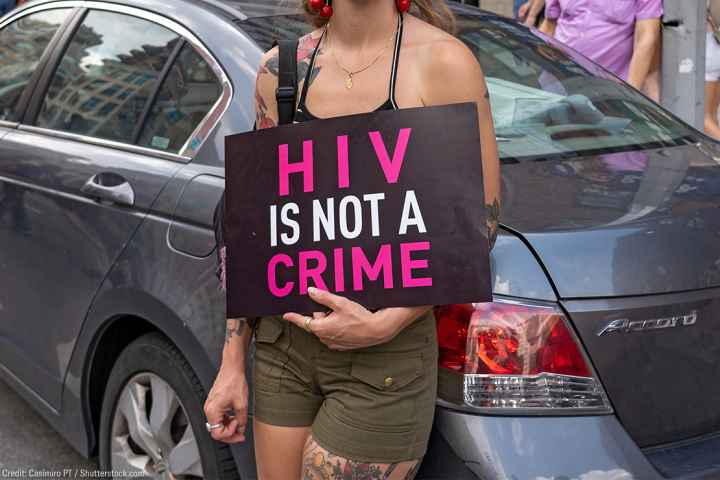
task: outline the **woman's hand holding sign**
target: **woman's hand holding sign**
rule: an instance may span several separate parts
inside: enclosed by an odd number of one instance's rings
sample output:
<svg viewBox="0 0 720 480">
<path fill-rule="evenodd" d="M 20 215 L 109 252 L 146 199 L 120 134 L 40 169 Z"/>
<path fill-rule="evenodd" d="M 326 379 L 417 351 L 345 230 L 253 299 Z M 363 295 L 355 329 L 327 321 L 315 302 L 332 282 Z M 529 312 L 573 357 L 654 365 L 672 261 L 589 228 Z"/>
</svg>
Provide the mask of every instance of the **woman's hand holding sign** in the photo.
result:
<svg viewBox="0 0 720 480">
<path fill-rule="evenodd" d="M 368 347 L 385 343 L 389 341 L 422 314 L 428 311 L 430 307 L 401 308 L 394 308 L 384 309 L 374 313 L 357 303 L 345 297 L 315 288 L 309 287 L 308 294 L 314 301 L 331 309 L 329 313 L 316 312 L 310 317 L 294 313 L 286 313 L 283 318 L 304 329 L 308 329 L 332 350 L 348 350 Z"/>
</svg>

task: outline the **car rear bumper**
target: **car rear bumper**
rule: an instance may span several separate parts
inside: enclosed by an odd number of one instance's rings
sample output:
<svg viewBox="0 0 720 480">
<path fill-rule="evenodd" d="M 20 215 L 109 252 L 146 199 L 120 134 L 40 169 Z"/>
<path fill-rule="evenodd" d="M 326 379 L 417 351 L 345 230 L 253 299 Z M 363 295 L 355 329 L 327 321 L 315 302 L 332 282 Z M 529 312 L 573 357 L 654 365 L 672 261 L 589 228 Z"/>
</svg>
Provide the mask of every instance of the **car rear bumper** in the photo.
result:
<svg viewBox="0 0 720 480">
<path fill-rule="evenodd" d="M 436 428 L 455 453 L 478 478 L 484 480 L 551 480 L 555 479 L 584 480 L 664 480 L 613 415 L 572 417 L 518 417 L 473 415 L 440 407 L 436 412 Z"/>
</svg>

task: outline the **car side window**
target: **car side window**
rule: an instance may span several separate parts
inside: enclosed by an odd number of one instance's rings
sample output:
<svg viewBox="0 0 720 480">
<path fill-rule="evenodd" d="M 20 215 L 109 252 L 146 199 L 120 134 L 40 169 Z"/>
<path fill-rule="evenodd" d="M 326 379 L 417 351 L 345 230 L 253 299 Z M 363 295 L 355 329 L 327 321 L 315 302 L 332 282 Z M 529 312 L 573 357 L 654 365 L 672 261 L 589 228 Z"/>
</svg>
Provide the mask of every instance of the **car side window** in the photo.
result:
<svg viewBox="0 0 720 480">
<path fill-rule="evenodd" d="M 21 96 L 36 69 L 43 54 L 56 32 L 66 19 L 71 9 L 70 8 L 48 10 L 27 15 L 11 23 L 0 31 L 0 120 L 17 121 L 20 113 L 16 111 Z"/>
<path fill-rule="evenodd" d="M 92 10 L 86 16 L 72 38 L 51 81 L 36 122 L 37 126 L 126 143 L 133 143 L 136 136 L 136 129 L 167 61 L 180 38 L 176 33 L 155 23 L 132 16 L 108 11 Z"/>
<path fill-rule="evenodd" d="M 162 85 L 155 102 L 146 121 L 139 141 L 139 145 L 164 151 L 178 153 L 199 124 L 219 98 L 222 90 L 221 85 L 209 64 L 205 60 L 190 44 L 185 43 Z"/>
</svg>

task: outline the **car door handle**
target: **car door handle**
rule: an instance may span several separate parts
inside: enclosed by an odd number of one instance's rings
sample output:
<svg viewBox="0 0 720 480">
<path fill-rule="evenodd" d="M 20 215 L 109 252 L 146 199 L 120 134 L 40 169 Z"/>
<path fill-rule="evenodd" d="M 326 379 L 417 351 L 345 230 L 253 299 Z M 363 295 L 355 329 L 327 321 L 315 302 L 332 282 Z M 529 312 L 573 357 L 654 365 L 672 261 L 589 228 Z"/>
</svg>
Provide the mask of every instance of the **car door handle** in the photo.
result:
<svg viewBox="0 0 720 480">
<path fill-rule="evenodd" d="M 100 200 L 104 200 L 123 205 L 134 206 L 134 190 L 128 181 L 121 175 L 111 172 L 101 172 L 91 177 L 83 186 L 81 190 L 86 196 Z"/>
</svg>

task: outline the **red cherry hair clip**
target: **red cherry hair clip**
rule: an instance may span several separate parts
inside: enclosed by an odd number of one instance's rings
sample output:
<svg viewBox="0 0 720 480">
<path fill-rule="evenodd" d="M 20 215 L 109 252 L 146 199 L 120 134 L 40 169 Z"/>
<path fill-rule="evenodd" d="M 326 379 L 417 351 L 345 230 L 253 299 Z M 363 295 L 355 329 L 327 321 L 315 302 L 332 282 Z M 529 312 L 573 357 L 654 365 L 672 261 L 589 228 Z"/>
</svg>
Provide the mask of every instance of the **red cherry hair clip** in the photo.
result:
<svg viewBox="0 0 720 480">
<path fill-rule="evenodd" d="M 318 11 L 321 17 L 325 18 L 329 18 L 333 15 L 333 10 L 331 4 L 331 0 L 309 0 L 309 5 L 313 10 Z"/>
<path fill-rule="evenodd" d="M 331 3 L 332 0 L 308 0 L 309 5 L 312 10 L 319 11 L 320 16 L 324 18 L 329 18 L 333 15 L 333 11 Z M 396 5 L 398 10 L 402 13 L 407 12 L 410 8 L 411 4 L 411 0 L 396 0 Z"/>
</svg>

